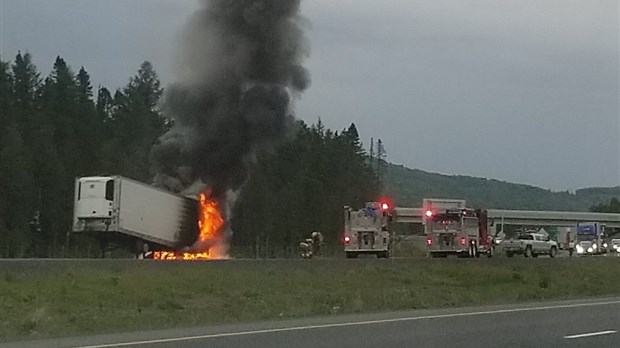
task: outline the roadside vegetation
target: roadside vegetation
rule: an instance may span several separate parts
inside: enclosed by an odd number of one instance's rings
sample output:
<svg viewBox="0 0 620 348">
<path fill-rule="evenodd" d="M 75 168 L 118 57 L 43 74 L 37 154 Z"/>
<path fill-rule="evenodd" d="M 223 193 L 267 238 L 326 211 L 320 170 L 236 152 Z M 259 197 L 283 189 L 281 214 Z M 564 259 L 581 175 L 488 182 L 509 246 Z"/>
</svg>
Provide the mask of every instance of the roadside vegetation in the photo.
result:
<svg viewBox="0 0 620 348">
<path fill-rule="evenodd" d="M 284 320 L 288 318 L 411 309 L 469 306 L 530 301 L 620 295 L 620 269 L 617 257 L 562 259 L 528 259 L 430 260 L 426 259 L 350 260 L 319 259 L 308 261 L 303 260 L 187 262 L 142 262 L 130 260 L 102 261 L 56 261 L 44 269 L 36 263 L 6 263 L 2 266 L 0 282 L 0 341 L 138 330 L 268 320 Z"/>
</svg>

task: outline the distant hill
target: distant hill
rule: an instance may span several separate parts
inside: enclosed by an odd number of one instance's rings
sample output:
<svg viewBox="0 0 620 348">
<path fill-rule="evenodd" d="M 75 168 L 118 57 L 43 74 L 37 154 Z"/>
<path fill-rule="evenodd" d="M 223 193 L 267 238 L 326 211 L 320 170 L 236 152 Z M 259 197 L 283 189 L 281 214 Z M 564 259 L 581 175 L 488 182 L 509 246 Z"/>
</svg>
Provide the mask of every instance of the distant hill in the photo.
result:
<svg viewBox="0 0 620 348">
<path fill-rule="evenodd" d="M 593 205 L 607 202 L 613 197 L 620 198 L 620 186 L 610 187 L 596 187 L 579 189 L 575 193 L 563 192 L 556 192 L 532 186 L 476 177 L 456 175 L 445 175 L 408 168 L 402 165 L 388 164 L 384 181 L 386 193 L 394 197 L 396 205 L 420 207 L 423 198 L 446 198 L 465 199 L 470 207 L 476 207 L 510 209 L 537 210 L 586 211 Z"/>
</svg>

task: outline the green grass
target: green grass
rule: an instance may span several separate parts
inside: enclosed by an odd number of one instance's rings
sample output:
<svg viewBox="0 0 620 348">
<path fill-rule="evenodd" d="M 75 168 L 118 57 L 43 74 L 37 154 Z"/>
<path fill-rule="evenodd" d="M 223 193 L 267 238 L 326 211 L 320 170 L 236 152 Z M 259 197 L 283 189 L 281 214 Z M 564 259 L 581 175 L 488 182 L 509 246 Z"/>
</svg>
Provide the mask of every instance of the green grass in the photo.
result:
<svg viewBox="0 0 620 348">
<path fill-rule="evenodd" d="M 402 309 L 431 308 L 610 295 L 620 295 L 620 259 L 613 257 L 603 258 L 438 260 L 419 259 L 371 260 L 328 260 L 243 262 L 149 262 L 127 261 L 91 262 L 67 261 L 48 267 L 34 266 L 26 267 L 3 263 L 0 272 L 0 340 L 28 339 L 55 336 L 77 335 L 261 320 L 347 313 L 384 311 Z"/>
</svg>

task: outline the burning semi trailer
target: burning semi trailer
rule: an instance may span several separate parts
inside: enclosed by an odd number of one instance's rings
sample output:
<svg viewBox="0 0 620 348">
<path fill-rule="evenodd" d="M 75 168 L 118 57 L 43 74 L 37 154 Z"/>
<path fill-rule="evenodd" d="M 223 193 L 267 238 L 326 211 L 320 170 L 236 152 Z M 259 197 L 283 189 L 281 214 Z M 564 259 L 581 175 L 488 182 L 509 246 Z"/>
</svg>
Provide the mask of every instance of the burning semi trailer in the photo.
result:
<svg viewBox="0 0 620 348">
<path fill-rule="evenodd" d="M 210 190 L 186 196 L 176 194 L 120 176 L 100 177 L 85 177 L 76 179 L 75 188 L 73 233 L 87 235 L 97 238 L 101 242 L 102 254 L 111 247 L 119 246 L 132 250 L 137 257 L 167 260 L 202 260 L 227 258 L 226 224 L 221 203 L 212 197 Z"/>
</svg>

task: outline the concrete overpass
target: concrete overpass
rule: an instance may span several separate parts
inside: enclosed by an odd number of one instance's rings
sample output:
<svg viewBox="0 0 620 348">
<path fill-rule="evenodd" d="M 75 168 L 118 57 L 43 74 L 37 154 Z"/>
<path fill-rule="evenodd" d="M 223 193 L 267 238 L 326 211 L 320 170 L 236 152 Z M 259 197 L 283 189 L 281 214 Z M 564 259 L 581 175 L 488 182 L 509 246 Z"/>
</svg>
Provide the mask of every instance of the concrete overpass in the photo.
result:
<svg viewBox="0 0 620 348">
<path fill-rule="evenodd" d="M 620 214 L 608 213 L 578 212 L 554 211 L 505 210 L 497 209 L 487 209 L 490 224 L 522 225 L 543 226 L 575 226 L 581 222 L 599 222 L 607 227 L 620 228 Z M 422 223 L 423 208 L 412 208 L 396 207 L 393 214 L 394 222 L 401 223 Z"/>
</svg>

